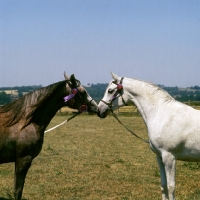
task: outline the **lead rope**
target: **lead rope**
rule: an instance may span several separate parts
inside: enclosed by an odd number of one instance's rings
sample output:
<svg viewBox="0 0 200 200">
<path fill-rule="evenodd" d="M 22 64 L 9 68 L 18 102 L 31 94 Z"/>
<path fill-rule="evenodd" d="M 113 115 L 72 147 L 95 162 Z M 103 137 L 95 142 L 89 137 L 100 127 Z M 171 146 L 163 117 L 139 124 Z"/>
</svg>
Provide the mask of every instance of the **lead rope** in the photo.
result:
<svg viewBox="0 0 200 200">
<path fill-rule="evenodd" d="M 144 139 L 140 137 L 128 128 L 122 123 L 112 109 L 112 114 L 117 121 L 128 131 L 133 135 L 138 138 L 144 142 L 149 144 L 149 141 L 145 140 Z"/>
<path fill-rule="evenodd" d="M 76 113 L 72 116 L 66 120 L 59 124 L 49 129 L 44 132 L 45 133 L 49 132 L 57 128 L 62 125 L 63 125 L 75 117 L 81 113 L 78 113 L 80 112 Z"/>
</svg>

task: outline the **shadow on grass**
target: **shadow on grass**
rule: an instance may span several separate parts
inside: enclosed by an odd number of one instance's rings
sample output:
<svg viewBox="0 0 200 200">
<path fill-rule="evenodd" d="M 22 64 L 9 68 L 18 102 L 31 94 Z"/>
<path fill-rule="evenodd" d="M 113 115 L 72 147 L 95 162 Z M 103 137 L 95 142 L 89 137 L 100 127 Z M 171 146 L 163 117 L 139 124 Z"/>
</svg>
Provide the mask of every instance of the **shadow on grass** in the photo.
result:
<svg viewBox="0 0 200 200">
<path fill-rule="evenodd" d="M 8 198 L 0 197 L 0 200 L 14 200 L 9 198 Z"/>
<path fill-rule="evenodd" d="M 14 200 L 14 198 L 8 198 L 0 197 L 0 200 Z M 28 200 L 26 199 L 21 199 L 24 200 Z"/>
</svg>

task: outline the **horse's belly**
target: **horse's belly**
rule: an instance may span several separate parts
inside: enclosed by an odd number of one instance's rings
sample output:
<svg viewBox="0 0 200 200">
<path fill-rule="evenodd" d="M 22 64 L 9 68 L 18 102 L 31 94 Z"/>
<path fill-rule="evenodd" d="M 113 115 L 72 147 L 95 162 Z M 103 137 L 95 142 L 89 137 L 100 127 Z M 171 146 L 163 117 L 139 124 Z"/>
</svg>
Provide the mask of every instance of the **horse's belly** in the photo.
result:
<svg viewBox="0 0 200 200">
<path fill-rule="evenodd" d="M 14 149 L 10 148 L 4 148 L 4 147 L 0 149 L 0 164 L 5 163 L 11 162 L 15 162 L 16 156 L 16 151 L 15 153 Z"/>
<path fill-rule="evenodd" d="M 192 132 L 187 133 L 189 134 L 185 134 L 185 137 L 183 141 L 176 147 L 180 147 L 175 149 L 176 156 L 178 160 L 189 161 L 200 161 L 200 132 L 198 131 L 194 131 Z"/>
<path fill-rule="evenodd" d="M 200 152 L 197 156 L 197 154 L 187 154 L 189 155 L 185 154 L 181 154 L 176 157 L 177 160 L 185 161 L 194 162 L 199 162 L 200 160 Z"/>
<path fill-rule="evenodd" d="M 200 161 L 200 133 L 195 132 L 194 134 L 182 134 L 183 137 L 180 137 L 180 135 L 171 134 L 171 137 L 164 137 L 167 135 L 163 135 L 159 137 L 154 137 L 152 141 L 151 139 L 150 146 L 153 152 L 157 154 L 159 156 L 163 156 L 161 155 L 165 152 L 168 152 L 172 154 L 177 160 L 188 161 L 193 161 L 197 162 Z"/>
<path fill-rule="evenodd" d="M 174 150 L 176 151 L 173 152 L 177 160 L 188 161 L 193 161 L 197 162 L 200 161 L 200 142 L 198 142 L 198 139 L 196 142 L 192 142 L 192 140 L 187 142 L 186 141 L 185 145 L 181 146 L 183 147 L 177 150 L 179 151 Z"/>
</svg>

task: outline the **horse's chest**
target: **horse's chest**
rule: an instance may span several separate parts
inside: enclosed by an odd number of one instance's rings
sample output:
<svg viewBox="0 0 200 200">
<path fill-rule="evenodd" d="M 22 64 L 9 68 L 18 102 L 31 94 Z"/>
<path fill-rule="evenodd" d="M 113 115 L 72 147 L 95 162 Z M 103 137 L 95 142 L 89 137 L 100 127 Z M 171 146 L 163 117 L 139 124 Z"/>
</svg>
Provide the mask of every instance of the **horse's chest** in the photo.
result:
<svg viewBox="0 0 200 200">
<path fill-rule="evenodd" d="M 22 154 L 27 154 L 33 156 L 31 157 L 36 157 L 40 152 L 42 148 L 43 141 L 43 137 L 35 133 L 30 134 L 29 132 L 29 134 L 25 134 L 19 135 L 19 136 L 16 143 L 16 149 L 17 153 L 21 155 Z"/>
<path fill-rule="evenodd" d="M 31 156 L 33 158 L 37 156 L 40 152 L 42 148 L 43 141 L 43 137 L 35 132 L 29 132 L 24 131 L 17 133 L 13 132 L 9 134 L 3 134 L 4 136 L 1 135 L 0 146 L 0 163 L 9 162 L 13 162 L 15 161 L 17 157 Z"/>
</svg>

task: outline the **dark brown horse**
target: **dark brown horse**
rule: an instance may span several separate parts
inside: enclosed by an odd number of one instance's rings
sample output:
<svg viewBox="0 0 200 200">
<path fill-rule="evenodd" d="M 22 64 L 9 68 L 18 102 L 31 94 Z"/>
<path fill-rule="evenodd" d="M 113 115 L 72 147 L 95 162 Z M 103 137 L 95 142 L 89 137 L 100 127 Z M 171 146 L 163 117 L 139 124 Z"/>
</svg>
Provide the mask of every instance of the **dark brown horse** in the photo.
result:
<svg viewBox="0 0 200 200">
<path fill-rule="evenodd" d="M 32 161 L 41 151 L 44 137 L 44 131 L 58 110 L 62 107 L 67 106 L 74 109 L 78 109 L 78 112 L 82 112 L 83 108 L 88 110 L 88 112 L 97 112 L 98 107 L 96 103 L 89 95 L 85 89 L 81 86 L 79 81 L 75 79 L 74 74 L 69 78 L 65 75 L 65 81 L 62 81 L 37 90 L 30 93 L 15 101 L 0 108 L 0 163 L 15 162 L 15 183 L 14 194 L 15 200 L 21 200 L 23 188 L 27 172 L 31 165 Z"/>
</svg>

